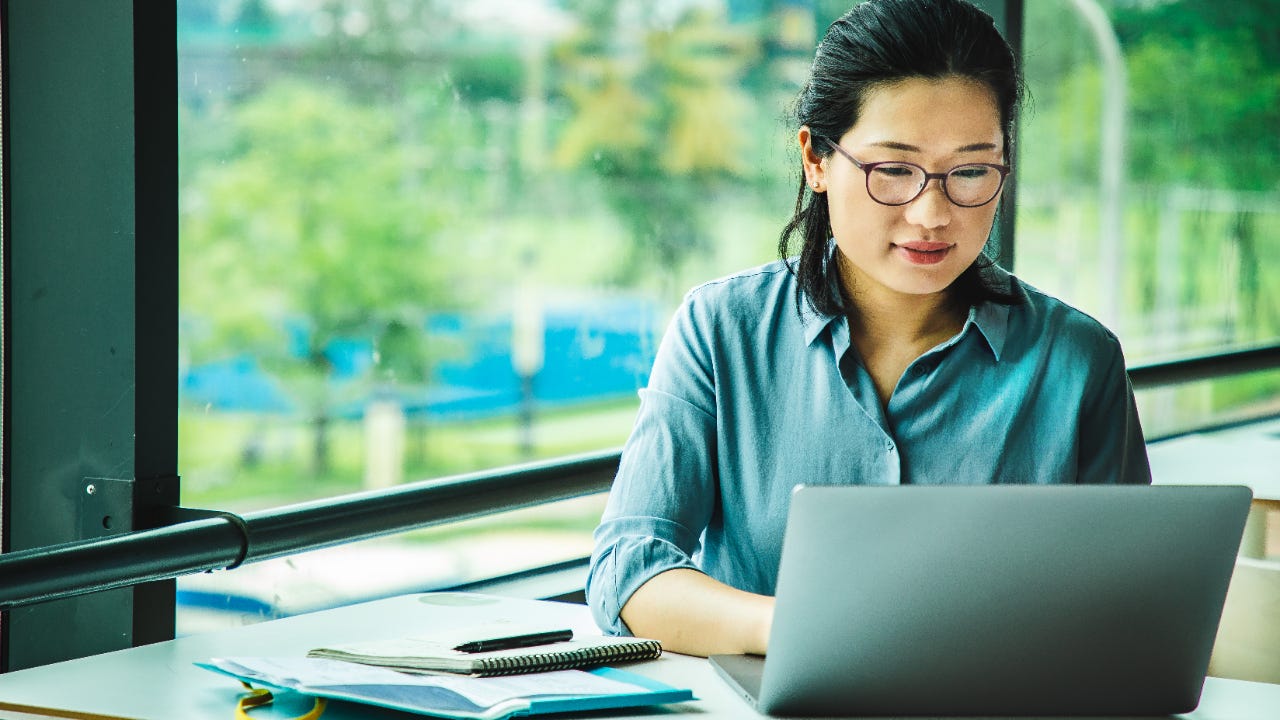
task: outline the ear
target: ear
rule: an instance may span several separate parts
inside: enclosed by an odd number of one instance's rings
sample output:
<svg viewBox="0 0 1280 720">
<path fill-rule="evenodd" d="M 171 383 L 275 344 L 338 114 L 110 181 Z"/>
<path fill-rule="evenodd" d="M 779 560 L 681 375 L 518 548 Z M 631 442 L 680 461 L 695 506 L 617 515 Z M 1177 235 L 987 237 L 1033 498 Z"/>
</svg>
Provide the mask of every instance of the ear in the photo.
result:
<svg viewBox="0 0 1280 720">
<path fill-rule="evenodd" d="M 814 149 L 814 137 L 807 126 L 802 126 L 798 133 L 798 141 L 800 146 L 802 163 L 806 182 L 815 193 L 825 192 L 826 186 L 826 158 Z"/>
</svg>

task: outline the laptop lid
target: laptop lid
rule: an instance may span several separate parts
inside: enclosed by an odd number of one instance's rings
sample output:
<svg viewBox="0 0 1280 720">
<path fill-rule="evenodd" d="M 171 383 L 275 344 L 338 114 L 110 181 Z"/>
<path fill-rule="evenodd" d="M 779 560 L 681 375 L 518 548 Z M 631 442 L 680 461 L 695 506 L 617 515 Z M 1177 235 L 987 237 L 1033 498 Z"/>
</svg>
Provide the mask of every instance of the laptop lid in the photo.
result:
<svg viewBox="0 0 1280 720">
<path fill-rule="evenodd" d="M 798 486 L 793 496 L 782 553 L 771 638 L 755 707 L 774 715 L 1161 715 L 1191 711 L 1198 702 L 1251 497 L 1249 488 L 1230 486 Z M 732 662 L 721 658 L 716 668 L 723 674 Z"/>
</svg>

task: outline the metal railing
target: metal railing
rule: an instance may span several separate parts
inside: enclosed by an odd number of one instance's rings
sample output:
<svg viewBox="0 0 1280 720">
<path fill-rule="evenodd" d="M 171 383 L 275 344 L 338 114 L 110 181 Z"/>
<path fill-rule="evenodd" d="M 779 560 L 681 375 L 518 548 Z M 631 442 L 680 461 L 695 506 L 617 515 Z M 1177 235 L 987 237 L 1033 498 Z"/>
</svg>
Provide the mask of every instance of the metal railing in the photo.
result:
<svg viewBox="0 0 1280 720">
<path fill-rule="evenodd" d="M 236 516 L 230 513 L 97 539 L 8 553 L 0 556 L 0 610 L 206 571 L 377 537 L 605 491 L 615 475 L 620 451 L 612 450 L 544 462 L 407 484 L 391 489 L 352 494 Z"/>
<path fill-rule="evenodd" d="M 609 450 L 550 461 L 413 483 L 390 489 L 341 496 L 237 516 L 228 514 L 186 521 L 154 529 L 0 555 L 0 610 L 238 565 L 454 521 L 607 491 L 618 468 L 619 450 Z M 1142 389 L 1280 368 L 1280 346 L 1275 345 L 1132 367 L 1129 372 L 1134 388 Z"/>
<path fill-rule="evenodd" d="M 1135 390 L 1147 389 L 1189 382 L 1200 381 L 1260 371 L 1280 369 L 1280 344 L 1275 344 L 1209 355 L 1201 355 L 1163 362 L 1140 365 L 1129 369 L 1130 380 Z"/>
</svg>

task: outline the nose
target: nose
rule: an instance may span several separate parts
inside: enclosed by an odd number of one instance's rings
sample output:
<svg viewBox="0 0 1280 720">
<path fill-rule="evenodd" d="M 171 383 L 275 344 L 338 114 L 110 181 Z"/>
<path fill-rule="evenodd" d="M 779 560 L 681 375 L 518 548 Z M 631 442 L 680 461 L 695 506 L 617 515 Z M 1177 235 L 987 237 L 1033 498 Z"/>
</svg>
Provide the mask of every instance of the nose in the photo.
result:
<svg viewBox="0 0 1280 720">
<path fill-rule="evenodd" d="M 952 209 L 952 204 L 942 188 L 941 180 L 936 178 L 930 178 L 920 195 L 906 206 L 905 218 L 908 222 L 927 228 L 937 228 L 946 226 L 950 220 Z"/>
</svg>

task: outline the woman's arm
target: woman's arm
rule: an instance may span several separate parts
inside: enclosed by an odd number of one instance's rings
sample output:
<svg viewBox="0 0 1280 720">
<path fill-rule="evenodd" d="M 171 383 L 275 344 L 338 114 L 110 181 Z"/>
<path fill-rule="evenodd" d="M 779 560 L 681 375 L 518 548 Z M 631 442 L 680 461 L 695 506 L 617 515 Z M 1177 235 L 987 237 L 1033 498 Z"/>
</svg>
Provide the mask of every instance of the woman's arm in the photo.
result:
<svg viewBox="0 0 1280 720">
<path fill-rule="evenodd" d="M 662 642 L 664 649 L 683 654 L 703 656 L 714 654 L 766 653 L 775 600 L 771 597 L 741 591 L 719 582 L 698 571 L 686 568 L 677 568 L 659 573 L 644 583 L 628 600 L 621 611 L 622 620 L 636 636 L 656 639 Z"/>
<path fill-rule="evenodd" d="M 1116 483 L 1151 484 L 1151 475 L 1144 436 L 1141 427 L 1133 391 L 1127 375 L 1125 362 L 1118 340 L 1109 335 L 1106 347 L 1110 355 L 1094 371 L 1095 380 L 1091 394 L 1083 399 L 1079 428 L 1080 436 L 1079 483 Z"/>
</svg>

